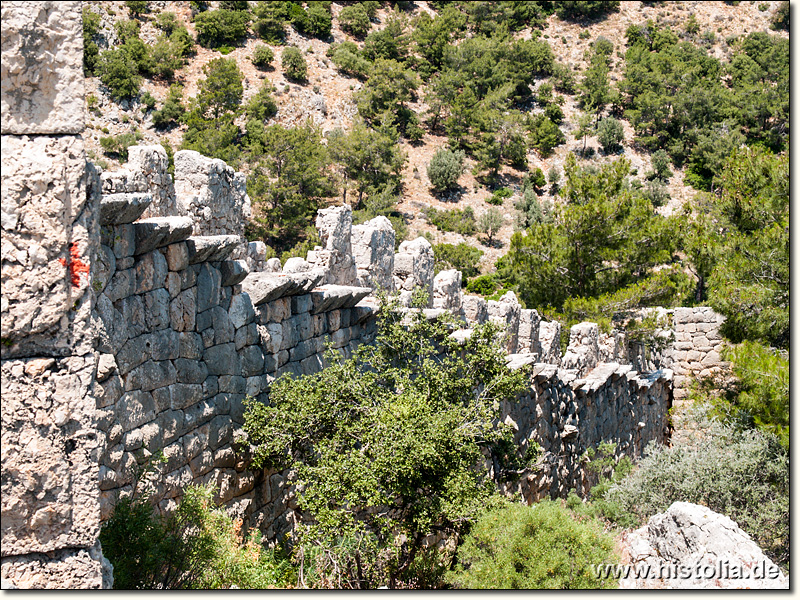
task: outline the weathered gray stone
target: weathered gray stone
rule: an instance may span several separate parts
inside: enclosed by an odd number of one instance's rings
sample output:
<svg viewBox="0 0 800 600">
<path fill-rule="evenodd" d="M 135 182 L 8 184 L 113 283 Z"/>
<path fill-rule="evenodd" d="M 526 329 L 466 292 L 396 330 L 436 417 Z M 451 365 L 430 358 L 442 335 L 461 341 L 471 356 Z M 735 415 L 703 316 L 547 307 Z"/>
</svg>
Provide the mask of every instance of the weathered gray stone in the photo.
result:
<svg viewBox="0 0 800 600">
<path fill-rule="evenodd" d="M 157 289 L 144 295 L 144 307 L 146 319 L 146 324 L 149 331 L 153 331 L 165 328 L 170 326 L 170 302 L 169 291 L 163 289 Z"/>
<path fill-rule="evenodd" d="M 584 376 L 598 364 L 599 358 L 599 332 L 597 323 L 583 322 L 572 327 L 570 331 L 570 338 L 567 351 L 562 360 L 562 367 L 569 369 L 577 369 L 580 377 Z"/>
<path fill-rule="evenodd" d="M 67 548 L 47 553 L 34 553 L 21 556 L 11 556 L 3 558 L 0 564 L 0 571 L 4 580 L 10 582 L 18 589 L 51 589 L 55 590 L 72 589 L 109 589 L 113 586 L 112 567 L 103 556 L 99 541 L 85 548 Z"/>
<path fill-rule="evenodd" d="M 138 390 L 125 393 L 117 404 L 117 421 L 126 432 L 139 427 L 153 420 L 156 416 L 155 403 L 152 394 Z"/>
<path fill-rule="evenodd" d="M 189 266 L 189 253 L 186 242 L 177 242 L 166 247 L 166 255 L 169 271 L 182 271 Z"/>
<path fill-rule="evenodd" d="M 222 278 L 222 286 L 232 286 L 241 283 L 249 273 L 250 271 L 245 260 L 229 260 L 221 262 L 220 266 L 220 270 Z"/>
<path fill-rule="evenodd" d="M 33 2 L 4 2 L 2 6 L 2 58 L 0 95 L 2 134 L 80 134 L 84 129 L 85 118 L 81 3 L 72 1 L 58 2 L 37 1 Z"/>
<path fill-rule="evenodd" d="M 100 223 L 104 225 L 115 225 L 132 223 L 137 220 L 152 202 L 152 196 L 149 194 L 133 193 L 116 193 L 102 196 L 100 208 Z"/>
<path fill-rule="evenodd" d="M 99 535 L 97 436 L 94 429 L 95 400 L 90 391 L 95 373 L 95 360 L 92 354 L 85 357 L 20 359 L 2 361 L 3 401 L 0 405 L 2 425 L 2 482 L 0 498 L 2 505 L 2 556 L 54 551 L 66 547 L 91 547 Z M 4 569 L 3 577 L 9 578 Z"/>
<path fill-rule="evenodd" d="M 622 589 L 638 588 L 699 589 L 789 589 L 789 579 L 763 552 L 756 543 L 729 518 L 704 507 L 684 502 L 674 502 L 666 512 L 651 517 L 647 525 L 628 535 L 625 544 L 633 565 L 630 576 L 619 581 Z M 650 566 L 652 577 L 636 578 L 632 573 Z"/>
<path fill-rule="evenodd" d="M 250 377 L 260 375 L 264 372 L 264 356 L 262 350 L 257 346 L 248 346 L 239 353 L 241 362 L 242 374 L 245 377 Z M 244 393 L 244 390 L 242 390 L 236 393 Z"/>
<path fill-rule="evenodd" d="M 466 295 L 462 297 L 462 305 L 464 313 L 468 323 L 473 324 L 480 324 L 485 323 L 488 319 L 488 312 L 487 303 L 485 299 L 479 296 Z"/>
<path fill-rule="evenodd" d="M 254 320 L 255 314 L 253 306 L 249 296 L 245 291 L 236 295 L 231 298 L 231 304 L 228 312 L 233 326 L 237 330 L 246 325 Z"/>
<path fill-rule="evenodd" d="M 167 386 L 176 382 L 177 375 L 176 370 L 171 361 L 146 361 L 141 365 L 130 371 L 125 378 L 125 391 L 139 390 L 146 391 L 151 391 L 159 387 Z"/>
<path fill-rule="evenodd" d="M 196 288 L 189 288 L 181 293 L 170 302 L 169 309 L 170 325 L 175 331 L 184 332 L 191 331 L 195 329 L 197 308 L 196 301 Z"/>
<path fill-rule="evenodd" d="M 239 374 L 241 370 L 241 366 L 237 352 L 233 343 L 229 343 L 210 347 L 206 349 L 203 358 L 208 368 L 209 372 L 213 375 L 232 375 Z"/>
<path fill-rule="evenodd" d="M 86 202 L 84 145 L 79 137 L 25 137 L 8 136 L 2 138 L 2 169 L 3 173 L 1 222 L 2 226 L 2 337 L 11 341 L 48 332 L 48 339 L 60 336 L 66 344 L 71 313 L 74 304 L 89 284 L 88 234 L 80 228 L 70 226 L 78 217 Z M 3 78 L 4 89 L 8 82 Z M 61 14 L 53 10 L 52 15 Z"/>
<path fill-rule="evenodd" d="M 353 285 L 356 281 L 357 273 L 356 266 L 353 259 L 351 245 L 352 219 L 352 210 L 349 205 L 345 204 L 341 206 L 318 210 L 316 224 L 323 247 L 308 253 L 308 262 L 325 273 L 324 283 L 339 285 Z"/>
<path fill-rule="evenodd" d="M 419 287 L 428 294 L 428 307 L 433 307 L 434 254 L 431 245 L 425 238 L 420 237 L 412 241 L 405 241 L 401 243 L 395 256 L 393 274 L 401 284 L 397 287 L 407 291 Z"/>
<path fill-rule="evenodd" d="M 204 262 L 200 267 L 197 282 L 197 312 L 199 313 L 219 305 L 221 298 L 221 275 L 219 270 Z"/>
<path fill-rule="evenodd" d="M 318 270 L 313 270 L 306 272 L 293 274 L 277 273 L 250 273 L 242 282 L 242 290 L 248 293 L 255 307 L 276 299 L 308 292 L 315 288 L 324 278 L 324 273 Z"/>
<path fill-rule="evenodd" d="M 186 240 L 191 236 L 193 224 L 189 217 L 156 217 L 141 220 L 133 224 L 135 240 L 135 254 L 140 255 L 165 246 Z"/>
<path fill-rule="evenodd" d="M 213 262 L 226 260 L 236 247 L 240 245 L 240 237 L 231 235 L 218 235 L 214 236 L 192 236 L 186 240 L 189 264 L 197 264 L 205 262 Z"/>
<path fill-rule="evenodd" d="M 457 314 L 461 311 L 461 291 L 462 275 L 460 271 L 454 269 L 441 271 L 434 277 L 433 290 L 433 304 L 434 308 L 439 308 L 448 310 Z"/>
<path fill-rule="evenodd" d="M 326 285 L 316 288 L 311 292 L 312 308 L 312 313 L 315 314 L 331 310 L 352 307 L 372 292 L 372 288 L 367 288 L 333 285 Z"/>
<path fill-rule="evenodd" d="M 390 292 L 394 290 L 393 274 L 394 266 L 394 259 L 395 233 L 389 219 L 383 216 L 379 216 L 361 225 L 353 226 L 351 241 L 353 256 L 357 269 L 357 285 Z"/>
</svg>

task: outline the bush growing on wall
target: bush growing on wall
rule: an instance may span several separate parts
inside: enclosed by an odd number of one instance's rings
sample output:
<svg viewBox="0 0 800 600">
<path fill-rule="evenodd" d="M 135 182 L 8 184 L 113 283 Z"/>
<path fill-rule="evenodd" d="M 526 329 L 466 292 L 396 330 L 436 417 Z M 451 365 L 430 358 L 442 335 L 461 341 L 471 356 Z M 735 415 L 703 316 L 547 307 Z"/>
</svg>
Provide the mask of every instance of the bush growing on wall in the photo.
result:
<svg viewBox="0 0 800 600">
<path fill-rule="evenodd" d="M 529 375 L 524 371 L 509 371 L 495 337 L 497 326 L 478 327 L 464 345 L 449 337 L 448 323 L 443 318 L 429 321 L 420 313 L 414 313 L 408 326 L 395 306 L 384 302 L 380 307 L 376 343 L 360 345 L 351 359 L 344 360 L 333 352 L 327 355 L 328 368 L 316 374 L 297 378 L 283 377 L 272 386 L 269 406 L 255 401 L 247 402 L 244 427 L 254 451 L 255 466 L 293 467 L 303 484 L 297 504 L 315 518 L 301 533 L 303 573 L 336 574 L 333 586 L 358 588 L 407 585 L 421 574 L 441 571 L 422 543 L 428 535 L 458 536 L 480 514 L 501 502 L 485 466 L 484 451 L 503 464 L 507 458 L 495 451 L 501 444 L 510 442 L 510 429 L 496 420 L 496 407 L 501 399 L 514 397 Z"/>
</svg>

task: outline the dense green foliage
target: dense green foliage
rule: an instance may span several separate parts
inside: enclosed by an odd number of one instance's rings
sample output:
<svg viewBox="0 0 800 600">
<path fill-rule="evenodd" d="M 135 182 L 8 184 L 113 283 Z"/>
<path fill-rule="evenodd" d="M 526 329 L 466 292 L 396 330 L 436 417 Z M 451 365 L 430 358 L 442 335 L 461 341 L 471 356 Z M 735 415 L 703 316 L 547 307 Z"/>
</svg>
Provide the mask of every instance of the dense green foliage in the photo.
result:
<svg viewBox="0 0 800 600">
<path fill-rule="evenodd" d="M 557 501 L 545 500 L 531 506 L 515 504 L 488 513 L 482 516 L 471 530 L 458 552 L 459 565 L 450 577 L 456 587 L 470 589 L 580 589 L 614 588 L 618 585 L 614 580 L 597 578 L 592 565 L 612 563 L 616 561 L 613 538 L 604 532 L 600 522 L 585 519 L 580 520 Z"/>
<path fill-rule="evenodd" d="M 556 2 L 556 13 L 561 19 L 570 20 L 578 20 L 586 18 L 595 18 L 606 13 L 617 11 L 620 3 L 617 1 L 606 1 L 600 0 L 578 1 L 569 0 Z"/>
<path fill-rule="evenodd" d="M 569 154 L 565 167 L 566 181 L 562 193 L 567 202 L 554 210 L 552 222 L 534 223 L 526 233 L 518 232 L 512 237 L 510 251 L 498 264 L 505 278 L 516 284 L 520 296 L 528 307 L 553 307 L 560 310 L 568 299 L 578 297 L 588 298 L 616 292 L 647 277 L 653 267 L 670 261 L 677 244 L 676 220 L 658 217 L 649 201 L 633 193 L 627 182 L 629 164 L 626 159 L 620 159 L 596 169 L 578 167 L 575 157 Z"/>
<path fill-rule="evenodd" d="M 476 231 L 477 226 L 474 211 L 468 206 L 463 209 L 440 210 L 433 207 L 427 207 L 422 211 L 427 221 L 442 231 L 452 231 L 464 235 L 473 235 Z"/>
<path fill-rule="evenodd" d="M 185 490 L 177 509 L 169 515 L 159 514 L 145 497 L 123 498 L 115 506 L 113 515 L 104 525 L 100 534 L 104 555 L 114 566 L 114 589 L 225 589 L 235 586 L 246 589 L 262 589 L 270 587 L 284 587 L 294 583 L 294 573 L 290 563 L 262 547 L 260 535 L 254 531 L 244 540 L 238 532 L 238 528 L 224 510 L 213 505 L 211 488 L 189 486 Z"/>
<path fill-rule="evenodd" d="M 250 15 L 247 11 L 219 9 L 202 12 L 195 17 L 195 26 L 197 33 L 197 42 L 207 48 L 216 48 L 228 45 L 235 45 L 246 36 L 250 19 Z"/>
<path fill-rule="evenodd" d="M 458 150 L 452 151 L 447 148 L 440 148 L 433 156 L 427 168 L 427 174 L 434 190 L 439 191 L 444 191 L 456 187 L 458 179 L 464 171 L 464 152 Z"/>
<path fill-rule="evenodd" d="M 294 46 L 289 46 L 282 51 L 281 58 L 281 65 L 285 75 L 288 79 L 298 81 L 305 81 L 307 77 L 307 64 L 305 59 L 300 50 Z"/>
<path fill-rule="evenodd" d="M 138 129 L 134 128 L 133 130 L 115 136 L 101 137 L 99 141 L 104 153 L 117 156 L 123 161 L 127 160 L 129 147 L 138 143 L 144 137 Z"/>
<path fill-rule="evenodd" d="M 486 235 L 487 239 L 487 244 L 491 246 L 495 236 L 503 225 L 504 221 L 503 213 L 497 207 L 491 207 L 481 215 L 477 222 L 477 227 L 478 231 Z"/>
<path fill-rule="evenodd" d="M 698 414 L 699 425 L 705 435 L 693 437 L 692 441 L 670 447 L 651 447 L 634 472 L 620 483 L 611 487 L 605 497 L 620 504 L 625 511 L 637 515 L 642 522 L 652 515 L 664 511 L 676 500 L 700 504 L 732 518 L 778 564 L 787 569 L 789 554 L 789 484 L 788 453 L 773 436 L 754 430 L 740 430 L 732 426 L 703 420 Z"/>
<path fill-rule="evenodd" d="M 462 286 L 466 286 L 467 278 L 478 276 L 478 262 L 483 254 L 482 250 L 461 242 L 457 245 L 442 243 L 433 245 L 435 261 L 435 272 L 450 269 L 456 269 L 462 272 Z"/>
<path fill-rule="evenodd" d="M 304 530 L 301 542 L 311 556 L 315 548 L 328 550 L 322 557 L 340 573 L 340 585 L 347 587 L 397 586 L 407 581 L 418 559 L 425 558 L 422 542 L 430 534 L 458 535 L 484 511 L 500 502 L 485 465 L 482 451 L 491 452 L 511 431 L 495 419 L 498 401 L 515 395 L 525 382 L 526 372 L 509 372 L 491 326 L 478 328 L 464 345 L 449 337 L 448 323 L 440 319 L 429 321 L 420 313 L 412 314 L 409 326 L 403 323 L 404 317 L 384 302 L 379 313 L 379 330 L 374 345 L 361 345 L 347 361 L 330 352 L 327 358 L 328 367 L 318 374 L 299 378 L 283 377 L 272 386 L 269 406 L 252 400 L 246 405 L 245 428 L 257 465 L 292 466 L 301 489 L 297 503 L 315 518 Z"/>
<path fill-rule="evenodd" d="M 714 175 L 720 173 L 722 165 L 729 153 L 743 142 L 763 144 L 775 152 L 784 148 L 788 140 L 788 71 L 789 49 L 788 40 L 762 33 L 751 33 L 736 43 L 734 56 L 727 65 L 708 55 L 708 51 L 687 41 L 681 42 L 672 30 L 650 24 L 630 27 L 627 32 L 628 48 L 625 58 L 625 78 L 619 85 L 626 116 L 634 127 L 638 144 L 652 150 L 665 149 L 677 165 L 688 164 L 687 181 L 701 189 L 709 189 Z"/>
<path fill-rule="evenodd" d="M 257 45 L 254 49 L 251 61 L 255 66 L 261 69 L 266 69 L 270 67 L 274 58 L 274 53 L 267 45 Z"/>
<path fill-rule="evenodd" d="M 85 6 L 82 10 L 82 24 L 83 46 L 84 50 L 83 57 L 84 76 L 90 76 L 95 74 L 98 62 L 99 48 L 94 38 L 99 31 L 101 21 L 99 15 Z"/>
<path fill-rule="evenodd" d="M 182 103 L 183 97 L 183 87 L 179 84 L 171 84 L 167 97 L 162 108 L 153 112 L 152 116 L 154 125 L 159 128 L 166 128 L 176 124 L 185 112 L 185 108 Z"/>
</svg>

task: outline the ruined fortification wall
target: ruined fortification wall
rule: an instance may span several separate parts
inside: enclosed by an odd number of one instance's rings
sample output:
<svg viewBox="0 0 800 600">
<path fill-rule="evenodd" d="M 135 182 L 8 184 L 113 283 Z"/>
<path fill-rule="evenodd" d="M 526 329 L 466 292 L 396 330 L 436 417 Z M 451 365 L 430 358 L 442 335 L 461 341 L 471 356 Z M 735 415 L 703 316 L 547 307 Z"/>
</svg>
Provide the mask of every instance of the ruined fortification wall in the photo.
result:
<svg viewBox="0 0 800 600">
<path fill-rule="evenodd" d="M 3 2 L 2 9 L 2 341 L 0 367 L 2 371 L 2 579 L 20 587 L 69 587 L 100 588 L 103 584 L 103 560 L 98 541 L 100 515 L 97 489 L 99 436 L 94 419 L 95 400 L 91 390 L 96 368 L 91 320 L 92 301 L 89 274 L 97 238 L 97 182 L 86 162 L 81 134 L 84 129 L 81 2 Z"/>
<path fill-rule="evenodd" d="M 401 304 L 409 307 L 415 288 L 429 292 L 428 319 L 449 311 L 464 322 L 452 335 L 466 337 L 475 324 L 492 321 L 501 325 L 510 366 L 534 365 L 530 389 L 501 409 L 523 449 L 536 442 L 544 451 L 539 462 L 506 487 L 530 500 L 587 488 L 587 477 L 579 457 L 603 440 L 617 443 L 618 451 L 637 457 L 649 441 L 668 439 L 666 415 L 672 401 L 672 365 L 683 384 L 718 367 L 721 318 L 704 308 L 668 311 L 671 340 L 658 355 L 636 354 L 621 334 L 601 335 L 595 323 L 572 326 L 566 355 L 561 356 L 561 326 L 523 308 L 511 291 L 496 302 L 462 294 L 460 271 L 434 272 L 433 249 L 424 238 L 403 242 L 395 254 L 392 225 L 382 217 L 354 227 L 349 205 L 321 210 L 316 221 L 322 243 L 304 258 L 265 261 L 263 243 L 246 243 L 242 234 L 250 211 L 243 178 L 224 163 L 189 151 L 175 153 L 175 180 L 167 172 L 167 154 L 158 146 L 131 147 L 126 168 L 99 176 L 84 156 L 80 2 L 4 2 L 2 9 L 2 387 L 2 577 L 18 587 L 109 587 L 110 573 L 97 540 L 100 526 L 120 496 L 130 493 L 137 468 L 160 452 L 166 461 L 157 465 L 155 498 L 168 510 L 189 483 L 213 483 L 230 511 L 277 540 L 300 519 L 286 473 L 249 470 L 247 449 L 236 447 L 246 395 L 267 402 L 270 383 L 283 373 L 310 374 L 323 368 L 322 350 L 327 342 L 346 354 L 375 336 L 375 292 L 398 292 Z"/>
</svg>

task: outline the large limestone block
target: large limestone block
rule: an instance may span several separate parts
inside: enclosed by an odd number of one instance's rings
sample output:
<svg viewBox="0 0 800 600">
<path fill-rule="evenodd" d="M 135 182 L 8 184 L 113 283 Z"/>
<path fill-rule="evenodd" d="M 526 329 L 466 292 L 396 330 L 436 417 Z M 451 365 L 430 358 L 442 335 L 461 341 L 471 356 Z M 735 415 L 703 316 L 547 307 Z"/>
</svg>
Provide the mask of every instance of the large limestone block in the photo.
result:
<svg viewBox="0 0 800 600">
<path fill-rule="evenodd" d="M 391 292 L 394 288 L 393 279 L 395 233 L 389 219 L 383 216 L 379 216 L 361 225 L 353 226 L 351 242 L 353 255 L 358 273 L 358 285 Z"/>
<path fill-rule="evenodd" d="M 674 589 L 789 589 L 789 580 L 748 535 L 732 520 L 705 507 L 685 502 L 674 502 L 666 512 L 652 516 L 647 525 L 629 534 L 624 543 L 633 565 L 629 576 L 620 580 L 620 587 L 624 589 L 636 588 L 641 589 L 661 588 Z M 644 573 L 649 566 L 648 577 L 635 577 L 635 572 Z"/>
<path fill-rule="evenodd" d="M 541 318 L 536 310 L 530 309 L 521 309 L 520 316 L 517 351 L 521 353 L 525 353 L 529 352 L 538 354 L 538 348 L 537 344 L 539 333 L 539 326 Z"/>
<path fill-rule="evenodd" d="M 310 252 L 308 258 L 314 267 L 326 269 L 327 273 L 325 283 L 339 285 L 352 285 L 356 282 L 357 271 L 352 252 L 351 240 L 352 230 L 352 208 L 346 204 L 341 206 L 318 210 L 315 224 L 318 230 L 322 244 L 321 252 Z"/>
<path fill-rule="evenodd" d="M 33 554 L 3 559 L 0 569 L 3 578 L 19 589 L 111 589 L 113 585 L 113 568 L 109 561 L 102 555 L 102 549 L 99 542 L 87 549 L 67 549 L 45 554 Z"/>
<path fill-rule="evenodd" d="M 2 337 L 10 341 L 46 332 L 53 337 L 59 336 L 69 325 L 76 302 L 84 293 L 89 285 L 90 269 L 90 252 L 91 206 L 87 206 L 86 164 L 82 139 L 70 136 L 54 137 L 2 136 L 2 147 Z"/>
<path fill-rule="evenodd" d="M 434 293 L 434 308 L 440 308 L 452 311 L 456 313 L 460 313 L 462 304 L 461 299 L 461 293 L 462 275 L 460 271 L 455 269 L 441 271 L 437 274 L 434 279 L 433 289 Z"/>
<path fill-rule="evenodd" d="M 82 25 L 81 2 L 71 1 L 16 1 L 2 3 L 2 66 L 0 70 L 0 99 L 2 118 L 2 134 L 80 134 L 85 125 Z"/>
<path fill-rule="evenodd" d="M 540 361 L 556 365 L 561 365 L 561 351 L 560 347 L 561 331 L 561 324 L 557 321 L 553 321 L 547 322 L 543 321 L 540 323 L 538 347 L 539 345 Z"/>
<path fill-rule="evenodd" d="M 583 322 L 571 327 L 569 344 L 562 362 L 562 367 L 570 369 L 576 369 L 581 377 L 597 366 L 600 354 L 599 347 L 599 331 L 597 323 Z"/>
<path fill-rule="evenodd" d="M 90 391 L 94 375 L 94 354 L 63 359 L 43 358 L 2 361 L 3 400 L 0 412 L 2 416 L 2 556 L 51 551 L 69 547 L 88 547 L 93 545 L 99 533 L 98 454 L 98 435 L 94 421 L 95 401 Z"/>
<path fill-rule="evenodd" d="M 395 257 L 395 261 L 393 274 L 401 285 L 404 290 L 409 291 L 417 287 L 422 288 L 428 295 L 428 308 L 433 307 L 433 288 L 435 259 L 432 247 L 425 238 L 420 237 L 414 240 L 401 242 Z"/>
</svg>

